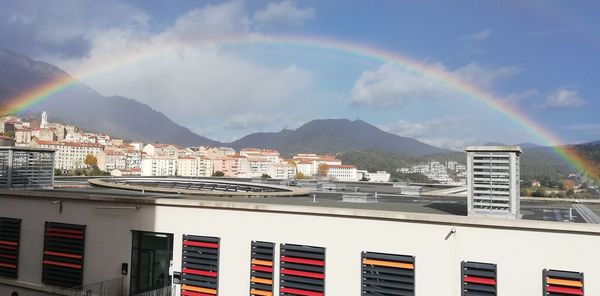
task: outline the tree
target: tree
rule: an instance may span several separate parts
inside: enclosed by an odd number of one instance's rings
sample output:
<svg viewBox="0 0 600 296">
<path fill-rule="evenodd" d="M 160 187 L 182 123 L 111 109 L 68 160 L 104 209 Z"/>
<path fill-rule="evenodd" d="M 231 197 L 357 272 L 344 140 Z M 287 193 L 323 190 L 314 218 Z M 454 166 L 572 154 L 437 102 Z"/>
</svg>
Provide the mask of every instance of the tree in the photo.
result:
<svg viewBox="0 0 600 296">
<path fill-rule="evenodd" d="M 267 174 L 262 174 L 261 177 L 261 179 L 271 179 L 271 176 Z"/>
<path fill-rule="evenodd" d="M 320 164 L 318 168 L 318 172 L 317 172 L 319 176 L 323 177 L 327 175 L 328 171 L 329 168 L 327 164 Z"/>
<path fill-rule="evenodd" d="M 219 177 L 223 177 L 225 174 L 221 171 L 215 171 L 212 175 L 212 176 Z"/>
<path fill-rule="evenodd" d="M 304 179 L 307 177 L 301 172 L 297 172 L 295 175 L 295 179 Z"/>
<path fill-rule="evenodd" d="M 87 154 L 84 161 L 84 164 L 91 168 L 96 169 L 98 168 L 97 163 L 97 157 L 92 154 Z"/>
<path fill-rule="evenodd" d="M 536 190 L 532 192 L 532 197 L 545 197 L 546 195 L 546 193 L 544 189 L 539 188 L 537 189 Z"/>
</svg>

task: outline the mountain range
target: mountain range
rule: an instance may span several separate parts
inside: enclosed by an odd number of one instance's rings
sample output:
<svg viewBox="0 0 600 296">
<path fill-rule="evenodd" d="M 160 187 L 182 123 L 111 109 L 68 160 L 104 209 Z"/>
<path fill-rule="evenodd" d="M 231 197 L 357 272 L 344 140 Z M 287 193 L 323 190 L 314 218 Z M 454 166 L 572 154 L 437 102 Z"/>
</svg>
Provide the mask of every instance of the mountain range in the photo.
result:
<svg viewBox="0 0 600 296">
<path fill-rule="evenodd" d="M 174 122 L 162 113 L 133 99 L 117 96 L 104 96 L 83 83 L 75 81 L 71 86 L 29 107 L 25 113 L 31 116 L 38 116 L 43 110 L 49 113 L 49 120 L 75 125 L 87 131 L 106 133 L 114 137 L 150 143 L 155 142 L 172 143 L 184 146 L 206 145 L 211 146 L 228 146 L 237 149 L 248 147 L 277 149 L 285 155 L 306 152 L 325 152 L 332 153 L 353 150 L 368 149 L 407 155 L 421 155 L 448 152 L 446 150 L 423 143 L 411 138 L 391 134 L 360 120 L 333 119 L 315 120 L 307 123 L 295 130 L 284 130 L 272 133 L 257 133 L 251 134 L 231 143 L 223 143 L 201 136 Z M 0 49 L 0 107 L 6 107 L 9 100 L 33 88 L 53 80 L 68 77 L 68 73 L 48 63 L 33 60 L 26 56 L 7 50 Z"/>
</svg>

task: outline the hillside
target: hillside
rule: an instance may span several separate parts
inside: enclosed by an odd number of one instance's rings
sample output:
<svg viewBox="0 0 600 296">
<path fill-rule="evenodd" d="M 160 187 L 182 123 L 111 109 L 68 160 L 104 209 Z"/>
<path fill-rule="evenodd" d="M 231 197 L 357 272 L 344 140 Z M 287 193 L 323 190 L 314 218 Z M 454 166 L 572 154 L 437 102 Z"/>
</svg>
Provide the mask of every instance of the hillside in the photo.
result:
<svg viewBox="0 0 600 296">
<path fill-rule="evenodd" d="M 50 119 L 75 125 L 85 130 L 106 133 L 118 138 L 147 142 L 158 142 L 173 143 L 185 146 L 200 145 L 219 145 L 220 143 L 200 136 L 177 124 L 160 112 L 135 100 L 121 97 L 105 97 L 83 83 L 76 82 L 71 87 L 31 106 L 27 111 L 27 115 L 35 115 L 47 110 Z M 67 73 L 47 63 L 36 61 L 10 51 L 0 49 L 0 107 L 6 106 L 6 102 L 15 96 L 25 92 L 32 88 L 58 78 L 69 77 Z"/>
<path fill-rule="evenodd" d="M 238 149 L 245 147 L 268 148 L 278 149 L 283 155 L 290 155 L 298 153 L 332 153 L 361 150 L 371 150 L 410 156 L 444 153 L 449 151 L 417 141 L 412 138 L 398 136 L 384 131 L 372 125 L 360 120 L 351 121 L 346 119 L 321 119 L 311 121 L 295 130 L 283 130 L 277 133 L 255 133 L 244 137 L 230 144 L 233 148 Z"/>
</svg>

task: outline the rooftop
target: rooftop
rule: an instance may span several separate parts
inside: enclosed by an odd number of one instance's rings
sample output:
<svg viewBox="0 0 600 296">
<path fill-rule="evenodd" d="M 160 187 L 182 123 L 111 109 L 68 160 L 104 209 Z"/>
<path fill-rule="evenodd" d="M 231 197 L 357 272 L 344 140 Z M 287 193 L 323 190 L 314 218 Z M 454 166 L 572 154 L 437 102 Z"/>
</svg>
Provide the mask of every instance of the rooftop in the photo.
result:
<svg viewBox="0 0 600 296">
<path fill-rule="evenodd" d="M 600 220 L 594 219 L 600 215 L 600 202 L 589 201 L 583 202 L 577 201 L 542 199 L 521 199 L 521 209 L 522 219 L 515 220 L 473 217 L 468 217 L 466 197 L 449 194 L 435 196 L 428 193 L 433 189 L 424 190 L 421 196 L 395 194 L 390 191 L 393 187 L 391 183 L 378 184 L 366 183 L 361 185 L 337 183 L 337 189 L 314 192 L 301 188 L 251 182 L 247 179 L 211 178 L 202 179 L 180 178 L 110 178 L 94 179 L 93 184 L 85 177 L 56 177 L 55 189 L 45 189 L 16 191 L 0 190 L 0 199 L 3 195 L 53 199 L 75 199 L 98 202 L 123 203 L 130 205 L 168 205 L 190 207 L 208 207 L 258 211 L 271 211 L 300 214 L 352 216 L 371 219 L 393 219 L 426 221 L 430 223 L 492 225 L 499 225 L 503 227 L 534 227 L 542 229 L 567 229 L 575 231 L 592 229 L 600 234 Z M 343 202 L 343 194 L 353 195 L 357 187 L 360 192 L 371 194 L 377 190 L 377 202 Z M 191 183 L 198 182 L 205 184 L 213 182 L 218 185 L 219 189 L 199 189 Z M 253 188 L 262 188 L 270 189 L 252 194 Z M 118 185 L 108 187 L 97 182 L 112 183 Z M 147 183 L 141 185 L 140 180 Z M 231 189 L 237 186 L 239 190 Z"/>
</svg>

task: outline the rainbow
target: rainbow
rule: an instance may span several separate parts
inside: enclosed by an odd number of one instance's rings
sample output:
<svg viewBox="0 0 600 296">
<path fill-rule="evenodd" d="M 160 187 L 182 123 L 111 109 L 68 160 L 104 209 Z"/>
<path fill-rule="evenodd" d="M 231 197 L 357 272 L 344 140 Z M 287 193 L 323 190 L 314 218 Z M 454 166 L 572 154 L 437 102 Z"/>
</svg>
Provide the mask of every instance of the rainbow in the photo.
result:
<svg viewBox="0 0 600 296">
<path fill-rule="evenodd" d="M 143 46 L 132 50 L 125 55 L 117 56 L 108 63 L 89 66 L 83 71 L 79 71 L 73 75 L 82 79 L 108 73 L 115 69 L 168 53 L 181 47 L 190 46 L 197 47 L 255 45 L 273 45 L 287 47 L 297 47 L 303 49 L 325 51 L 350 55 L 374 61 L 394 64 L 409 71 L 413 71 L 448 87 L 467 97 L 482 103 L 522 127 L 539 140 L 552 148 L 556 154 L 577 170 L 583 172 L 596 181 L 600 183 L 600 169 L 587 160 L 574 149 L 564 144 L 559 137 L 512 106 L 504 102 L 489 91 L 463 80 L 440 67 L 433 67 L 423 62 L 402 54 L 374 47 L 327 38 L 323 38 L 312 36 L 290 35 L 268 36 L 254 34 L 255 35 L 237 35 L 201 40 L 172 40 L 168 46 Z M 47 99 L 77 84 L 77 80 L 68 76 L 58 78 L 30 89 L 9 100 L 2 114 L 14 114 L 22 111 L 37 103 Z"/>
</svg>

